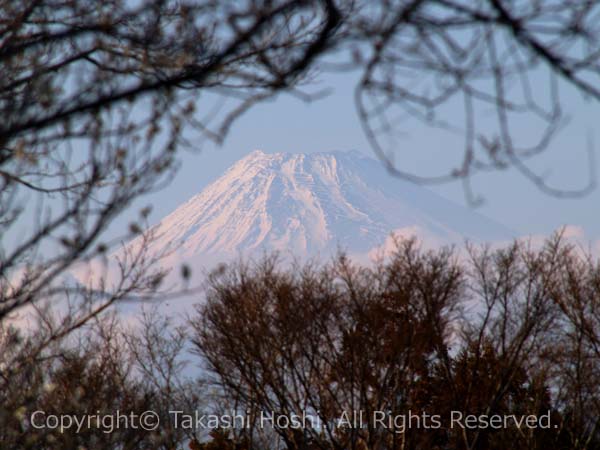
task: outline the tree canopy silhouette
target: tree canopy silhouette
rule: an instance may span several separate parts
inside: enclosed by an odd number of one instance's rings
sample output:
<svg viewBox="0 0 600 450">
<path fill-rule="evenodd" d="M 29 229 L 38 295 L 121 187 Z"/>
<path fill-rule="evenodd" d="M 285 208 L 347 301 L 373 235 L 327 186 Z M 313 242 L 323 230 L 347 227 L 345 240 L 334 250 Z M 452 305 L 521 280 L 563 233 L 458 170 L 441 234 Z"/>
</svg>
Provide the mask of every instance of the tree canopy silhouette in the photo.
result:
<svg viewBox="0 0 600 450">
<path fill-rule="evenodd" d="M 194 344 L 214 385 L 222 391 L 223 401 L 244 411 L 264 411 L 285 418 L 306 413 L 319 418 L 320 426 L 310 422 L 301 428 L 272 426 L 286 449 L 475 449 L 596 448 L 600 445 L 599 406 L 600 328 L 594 311 L 600 302 L 599 266 L 556 239 L 537 251 L 519 243 L 497 251 L 472 249 L 466 262 L 447 250 L 423 254 L 412 241 L 404 242 L 390 259 L 374 268 L 356 266 L 343 257 L 327 267 L 280 268 L 271 258 L 253 266 L 241 264 L 212 275 L 207 298 L 191 325 L 195 328 Z M 494 426 L 467 426 L 451 420 L 460 416 L 501 417 Z M 546 418 L 536 427 L 519 426 L 506 416 L 529 417 Z M 250 439 L 263 431 L 258 428 L 240 431 L 242 439 Z M 364 422 L 338 422 L 362 411 Z M 387 421 L 376 420 L 382 412 Z M 403 420 L 386 422 L 398 416 Z"/>
</svg>

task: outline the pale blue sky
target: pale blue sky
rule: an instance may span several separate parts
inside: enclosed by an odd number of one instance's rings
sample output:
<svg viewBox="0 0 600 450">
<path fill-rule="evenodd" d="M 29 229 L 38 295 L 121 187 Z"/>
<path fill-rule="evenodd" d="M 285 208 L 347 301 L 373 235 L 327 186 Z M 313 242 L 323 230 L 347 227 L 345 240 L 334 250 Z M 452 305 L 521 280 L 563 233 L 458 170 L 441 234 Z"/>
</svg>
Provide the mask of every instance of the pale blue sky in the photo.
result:
<svg viewBox="0 0 600 450">
<path fill-rule="evenodd" d="M 172 183 L 163 190 L 145 197 L 135 204 L 133 209 L 115 222 L 111 233 L 123 228 L 139 208 L 147 204 L 154 205 L 150 223 L 155 223 L 223 173 L 225 169 L 254 149 L 261 149 L 268 153 L 277 152 L 308 152 L 353 149 L 372 154 L 359 122 L 354 106 L 353 93 L 356 74 L 322 75 L 316 88 L 332 88 L 332 93 L 327 97 L 309 104 L 288 95 L 281 95 L 276 100 L 257 106 L 237 121 L 221 148 L 204 141 L 201 153 L 182 153 L 182 166 Z M 559 199 L 540 192 L 534 185 L 512 169 L 507 172 L 488 174 L 474 177 L 473 188 L 486 202 L 478 208 L 479 212 L 507 226 L 520 234 L 547 234 L 565 224 L 583 226 L 588 239 L 600 239 L 600 189 L 580 199 Z M 574 115 L 571 124 L 557 138 L 548 152 L 537 160 L 535 166 L 548 174 L 555 187 L 571 188 L 583 185 L 587 176 L 586 135 L 591 131 L 597 144 L 596 154 L 600 152 L 600 138 L 597 127 L 600 116 L 600 107 L 585 102 L 571 92 L 565 100 L 565 107 Z M 407 166 L 419 169 L 433 166 L 448 167 L 448 163 L 462 151 L 462 141 L 458 136 L 453 140 L 420 124 L 408 129 L 399 150 L 408 155 L 406 161 Z M 441 195 L 461 204 L 467 204 L 460 182 L 428 187 Z M 527 138 L 531 124 L 524 120 L 519 129 L 520 136 Z"/>
</svg>

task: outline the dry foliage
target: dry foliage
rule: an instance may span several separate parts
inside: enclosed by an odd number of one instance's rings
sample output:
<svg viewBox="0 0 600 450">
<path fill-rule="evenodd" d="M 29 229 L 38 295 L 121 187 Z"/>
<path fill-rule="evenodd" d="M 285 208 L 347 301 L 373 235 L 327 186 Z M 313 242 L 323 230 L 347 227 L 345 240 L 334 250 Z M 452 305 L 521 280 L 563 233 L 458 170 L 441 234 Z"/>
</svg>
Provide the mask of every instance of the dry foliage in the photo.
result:
<svg viewBox="0 0 600 450">
<path fill-rule="evenodd" d="M 195 323 L 195 346 L 225 399 L 242 410 L 265 411 L 287 416 L 308 411 L 326 425 L 299 430 L 274 428 L 286 449 L 378 449 L 599 448 L 600 327 L 597 310 L 600 305 L 600 267 L 556 239 L 537 252 L 518 244 L 500 251 L 472 250 L 469 263 L 457 261 L 450 252 L 420 253 L 412 241 L 403 243 L 391 260 L 372 269 L 356 267 L 343 258 L 328 267 L 280 270 L 272 259 L 256 266 L 234 266 L 212 277 L 206 304 L 200 306 Z M 450 428 L 451 411 L 480 415 L 551 415 L 551 429 L 503 428 L 498 430 Z M 424 420 L 403 433 L 399 424 L 389 430 L 369 420 L 361 427 L 336 426 L 345 411 L 350 418 L 353 411 L 363 411 L 368 419 L 376 411 L 389 411 L 392 416 L 440 414 L 443 426 L 428 430 Z M 243 437 L 250 439 L 261 434 L 259 429 L 252 429 Z"/>
</svg>

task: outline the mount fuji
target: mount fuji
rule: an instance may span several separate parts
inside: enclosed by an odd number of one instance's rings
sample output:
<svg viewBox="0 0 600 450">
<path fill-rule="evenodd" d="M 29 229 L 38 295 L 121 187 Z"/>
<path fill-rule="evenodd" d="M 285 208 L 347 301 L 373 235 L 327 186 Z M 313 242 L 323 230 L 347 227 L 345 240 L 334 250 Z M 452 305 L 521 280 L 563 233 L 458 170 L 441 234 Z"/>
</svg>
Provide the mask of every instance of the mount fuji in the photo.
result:
<svg viewBox="0 0 600 450">
<path fill-rule="evenodd" d="M 510 240 L 514 236 L 511 231 L 471 210 L 455 204 L 415 184 L 390 176 L 378 161 L 356 152 L 328 152 L 303 154 L 281 153 L 268 154 L 257 150 L 237 162 L 218 179 L 172 212 L 153 227 L 157 239 L 149 250 L 151 254 L 168 244 L 177 248 L 166 260 L 169 265 L 185 262 L 195 266 L 206 266 L 241 255 L 252 256 L 273 251 L 298 257 L 327 257 L 341 249 L 352 255 L 366 255 L 389 244 L 392 234 L 401 237 L 414 236 L 430 247 L 454 243 Z"/>
</svg>

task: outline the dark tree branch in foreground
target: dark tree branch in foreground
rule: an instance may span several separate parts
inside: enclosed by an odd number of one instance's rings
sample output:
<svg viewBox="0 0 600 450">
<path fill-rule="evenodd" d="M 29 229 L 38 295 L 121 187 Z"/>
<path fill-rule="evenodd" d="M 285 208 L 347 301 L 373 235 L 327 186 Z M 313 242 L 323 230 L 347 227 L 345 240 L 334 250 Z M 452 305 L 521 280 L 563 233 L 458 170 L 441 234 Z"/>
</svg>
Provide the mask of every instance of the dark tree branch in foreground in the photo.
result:
<svg viewBox="0 0 600 450">
<path fill-rule="evenodd" d="M 157 288 L 164 275 L 151 267 L 160 255 L 146 255 L 143 241 L 137 255 L 127 255 L 116 277 L 97 280 L 94 286 L 65 287 L 63 276 L 111 253 L 123 240 L 140 233 L 149 210 L 142 211 L 139 223 L 133 223 L 121 239 L 103 243 L 102 236 L 109 224 L 135 199 L 162 186 L 176 173 L 176 152 L 191 136 L 183 134 L 189 122 L 211 137 L 204 118 L 194 113 L 199 104 L 203 117 L 207 114 L 204 96 L 239 98 L 240 105 L 225 114 L 221 129 L 224 134 L 232 120 L 258 101 L 297 84 L 314 58 L 326 50 L 341 20 L 340 13 L 332 2 L 284 2 L 268 3 L 143 1 L 138 3 L 111 1 L 100 4 L 73 0 L 3 3 L 0 27 L 0 111 L 3 118 L 0 128 L 0 235 L 4 236 L 0 252 L 0 321 L 30 305 L 67 299 L 86 311 L 79 317 L 83 322 L 115 302 L 136 298 L 165 297 Z M 147 233 L 145 239 L 160 239 Z M 71 323 L 81 322 L 70 316 Z"/>
<path fill-rule="evenodd" d="M 358 43 L 354 55 L 366 69 L 356 91 L 356 104 L 367 136 L 375 151 L 393 174 L 418 182 L 443 182 L 462 178 L 468 183 L 472 174 L 515 168 L 545 193 L 562 197 L 582 196 L 594 189 L 596 183 L 595 162 L 589 150 L 590 175 L 585 185 L 575 190 L 560 189 L 552 186 L 545 177 L 535 171 L 527 161 L 547 150 L 569 118 L 564 109 L 564 97 L 579 93 L 595 102 L 600 99 L 598 57 L 600 53 L 600 39 L 597 23 L 600 7 L 594 2 L 517 1 L 513 2 L 498 0 L 468 2 L 445 0 L 400 2 L 404 8 L 391 6 L 393 2 L 381 2 L 388 6 L 377 9 L 356 26 L 357 42 L 367 39 L 372 45 L 371 50 L 363 53 Z M 432 172 L 428 167 L 419 174 L 405 170 L 402 163 L 394 160 L 403 144 L 402 131 L 409 131 L 412 120 L 418 120 L 439 130 L 464 139 L 464 152 L 454 169 L 438 176 L 426 175 Z M 528 135 L 517 130 L 523 119 L 531 123 Z"/>
</svg>

